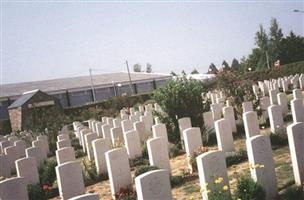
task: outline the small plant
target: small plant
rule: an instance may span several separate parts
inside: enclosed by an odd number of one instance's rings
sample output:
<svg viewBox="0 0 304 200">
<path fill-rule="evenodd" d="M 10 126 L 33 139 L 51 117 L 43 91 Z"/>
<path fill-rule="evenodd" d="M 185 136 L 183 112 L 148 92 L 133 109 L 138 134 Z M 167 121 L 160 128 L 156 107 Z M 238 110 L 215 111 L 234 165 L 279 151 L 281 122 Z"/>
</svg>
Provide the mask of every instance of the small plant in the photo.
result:
<svg viewBox="0 0 304 200">
<path fill-rule="evenodd" d="M 76 158 L 80 158 L 86 155 L 87 154 L 83 152 L 83 149 L 78 149 L 76 150 L 75 151 L 75 156 Z"/>
<path fill-rule="evenodd" d="M 180 145 L 176 144 L 175 144 L 171 146 L 169 150 L 169 154 L 170 158 L 173 158 L 179 155 L 180 155 L 181 151 L 180 150 Z"/>
<path fill-rule="evenodd" d="M 270 140 L 273 147 L 275 149 L 279 147 L 285 146 L 288 145 L 288 138 L 286 133 L 271 133 L 270 136 Z"/>
<path fill-rule="evenodd" d="M 122 188 L 121 188 L 119 192 L 115 194 L 115 199 L 118 200 L 135 200 L 137 199 L 137 195 L 135 191 L 131 189 L 127 188 L 126 189 Z"/>
<path fill-rule="evenodd" d="M 240 163 L 246 161 L 248 159 L 247 155 L 247 151 L 242 149 L 241 149 L 233 155 L 226 157 L 226 163 L 227 167 L 232 166 L 232 165 Z"/>
<path fill-rule="evenodd" d="M 103 180 L 107 177 L 105 175 L 101 175 L 97 174 L 96 166 L 94 161 L 90 161 L 85 159 L 82 159 L 83 173 L 84 178 L 84 182 L 86 186 L 89 185 L 94 184 L 96 181 Z"/>
<path fill-rule="evenodd" d="M 303 188 L 300 186 L 293 186 L 289 188 L 282 194 L 284 195 L 282 195 L 284 200 L 291 200 L 304 199 L 304 188 Z"/>
<path fill-rule="evenodd" d="M 147 144 L 145 141 L 142 145 L 142 157 L 146 159 L 149 159 L 148 155 Z"/>
<path fill-rule="evenodd" d="M 71 144 L 73 148 L 74 146 L 74 150 L 77 151 L 78 150 L 82 150 L 82 147 L 79 143 L 79 139 L 75 137 L 74 136 L 71 140 Z"/>
<path fill-rule="evenodd" d="M 145 158 L 141 156 L 142 157 L 138 157 L 129 161 L 130 163 L 130 167 L 132 168 L 138 166 L 145 165 L 149 164 L 149 163 L 148 159 Z"/>
<path fill-rule="evenodd" d="M 46 160 L 39 166 L 39 168 L 38 169 L 40 181 L 41 184 L 53 185 L 53 184 L 56 179 L 56 175 L 55 168 L 57 165 L 57 160 L 56 162 L 55 158 L 50 158 Z"/>
<path fill-rule="evenodd" d="M 254 181 L 254 180 L 249 177 L 245 176 L 242 176 L 237 178 L 237 188 L 235 192 L 235 196 L 239 199 L 258 200 L 264 200 L 266 196 L 265 192 L 261 185 L 260 185 Z"/>
<path fill-rule="evenodd" d="M 184 182 L 185 181 L 182 175 L 174 175 L 176 176 L 171 176 L 170 178 L 171 186 L 174 187 L 182 185 Z"/>
<path fill-rule="evenodd" d="M 135 177 L 139 176 L 140 175 L 149 171 L 160 169 L 158 167 L 154 166 L 147 165 L 143 165 L 138 167 L 137 167 L 135 171 Z"/>
<path fill-rule="evenodd" d="M 47 199 L 47 195 L 43 189 L 43 187 L 39 184 L 35 185 L 29 185 L 27 186 L 28 196 L 30 200 L 34 200 L 38 199 L 41 200 L 45 200 Z"/>
<path fill-rule="evenodd" d="M 208 194 L 208 199 L 211 200 L 231 200 L 231 198 L 229 186 L 224 184 L 224 179 L 223 177 L 219 177 L 215 179 L 214 178 L 214 183 L 212 183 L 213 187 L 211 190 L 211 188 L 209 189 L 208 187 L 209 183 L 205 183 L 205 185 L 201 188 L 201 192 L 204 192 L 204 195 Z"/>
<path fill-rule="evenodd" d="M 203 153 L 207 152 L 210 150 L 206 147 L 200 147 L 196 149 L 195 149 L 193 153 L 189 158 L 188 156 L 189 161 L 189 165 L 190 164 L 192 169 L 191 170 L 192 173 L 197 171 L 198 170 L 197 167 L 196 157 L 202 154 Z"/>
</svg>

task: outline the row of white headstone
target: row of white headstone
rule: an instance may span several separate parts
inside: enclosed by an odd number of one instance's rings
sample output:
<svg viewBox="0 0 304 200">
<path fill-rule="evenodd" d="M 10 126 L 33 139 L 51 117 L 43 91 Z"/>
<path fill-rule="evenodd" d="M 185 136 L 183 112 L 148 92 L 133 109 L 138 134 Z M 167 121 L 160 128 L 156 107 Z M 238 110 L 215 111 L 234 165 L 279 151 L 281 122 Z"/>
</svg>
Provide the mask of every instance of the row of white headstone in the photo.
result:
<svg viewBox="0 0 304 200">
<path fill-rule="evenodd" d="M 41 135 L 37 136 L 36 140 L 32 141 L 32 147 L 27 148 L 25 141 L 20 139 L 16 136 L 12 136 L 2 137 L 0 140 L 1 150 L 2 152 L 0 156 L 0 176 L 7 178 L 0 182 L 0 199 L 5 200 L 17 199 L 21 199 L 28 200 L 27 185 L 35 185 L 39 183 L 38 167 L 47 157 L 49 150 L 48 137 L 45 135 Z M 16 171 L 17 177 L 11 177 L 12 172 Z"/>
<path fill-rule="evenodd" d="M 132 188 L 132 177 L 129 163 L 129 159 L 133 159 L 142 155 L 141 142 L 147 142 L 149 161 L 151 165 L 159 167 L 161 170 L 156 170 L 141 175 L 135 178 L 135 186 L 137 191 L 138 199 L 171 199 L 171 189 L 169 176 L 171 172 L 168 150 L 168 142 L 166 126 L 162 124 L 153 125 L 153 117 L 151 122 L 144 122 L 146 118 L 141 118 L 148 115 L 141 115 L 136 118 L 132 117 L 136 112 L 131 111 L 130 117 L 124 110 L 121 114 L 129 117 L 123 120 L 113 119 L 107 117 L 103 117 L 101 122 L 93 120 L 88 121 L 89 128 L 78 122 L 73 122 L 74 133 L 79 139 L 84 151 L 87 152 L 88 159 L 95 160 L 97 171 L 100 174 L 107 172 L 109 176 L 110 187 L 113 199 L 115 195 L 122 188 Z M 78 176 L 73 176 L 67 175 L 67 172 L 63 171 L 64 166 L 68 164 L 76 167 L 69 166 L 69 174 L 79 174 L 80 164 L 74 161 L 74 155 L 70 161 L 65 160 L 65 163 L 61 163 L 61 158 L 71 156 L 60 156 L 61 152 L 67 152 L 69 147 L 64 147 L 57 150 L 56 153 L 58 165 L 56 169 L 58 184 L 60 195 L 63 199 L 84 195 L 84 189 L 82 177 Z M 68 183 L 80 183 L 75 187 L 70 187 Z M 148 106 L 145 112 L 140 112 L 146 114 L 147 110 L 152 111 L 153 107 Z M 64 136 L 58 136 L 58 142 L 62 139 L 69 139 Z M 117 138 L 120 138 L 121 144 L 117 144 Z M 152 138 L 147 140 L 150 134 Z M 111 144 L 115 148 L 111 150 Z M 148 123 L 149 129 L 145 128 Z M 130 119 L 137 119 L 135 122 Z M 72 154 L 70 150 L 67 154 Z M 153 115 L 149 116 L 149 120 Z"/>
<path fill-rule="evenodd" d="M 253 110 L 252 102 L 243 102 L 243 118 L 246 136 L 246 144 L 249 162 L 253 166 L 264 166 L 262 167 L 251 167 L 251 175 L 253 179 L 263 186 L 266 192 L 267 199 L 272 199 L 277 196 L 277 184 L 272 155 L 272 151 L 269 136 L 261 136 L 259 126 L 257 115 Z M 197 163 L 201 185 L 203 186 L 209 183 L 209 190 L 214 188 L 212 177 L 224 177 L 223 185 L 229 185 L 225 162 L 225 156 L 224 152 L 221 148 L 220 133 L 222 131 L 231 138 L 231 127 L 229 129 L 229 125 L 234 124 L 235 120 L 231 117 L 231 123 L 226 123 L 226 125 L 220 126 L 219 123 L 225 119 L 224 110 L 229 106 L 229 100 L 227 106 L 222 109 L 225 99 L 221 93 L 214 93 L 208 96 L 217 100 L 211 107 L 211 111 L 204 115 L 205 124 L 207 125 L 205 117 L 207 118 L 210 128 L 215 127 L 218 145 L 220 151 L 208 152 L 197 157 Z M 293 89 L 293 99 L 290 103 L 293 120 L 293 124 L 289 125 L 287 128 L 288 139 L 295 181 L 296 185 L 302 185 L 304 181 L 304 109 L 301 89 Z M 277 133 L 284 128 L 283 116 L 287 114 L 288 110 L 288 103 L 286 93 L 279 93 L 276 88 L 276 84 L 269 84 L 264 89 L 270 87 L 268 91 L 269 97 L 265 96 L 261 98 L 261 108 L 265 117 L 269 117 L 271 129 L 272 133 Z M 292 79 L 294 88 L 297 88 L 298 80 L 301 88 L 303 88 L 303 75 L 298 78 Z M 208 199 L 208 194 L 206 189 L 203 193 L 203 198 Z M 232 146 L 231 139 L 225 139 L 225 141 Z M 198 130 L 195 138 L 193 142 L 199 138 Z M 219 119 L 223 112 L 224 119 Z M 217 160 L 218 164 L 211 160 Z M 202 144 L 198 144 L 194 147 L 200 146 Z M 218 166 L 215 170 L 214 166 Z"/>
</svg>

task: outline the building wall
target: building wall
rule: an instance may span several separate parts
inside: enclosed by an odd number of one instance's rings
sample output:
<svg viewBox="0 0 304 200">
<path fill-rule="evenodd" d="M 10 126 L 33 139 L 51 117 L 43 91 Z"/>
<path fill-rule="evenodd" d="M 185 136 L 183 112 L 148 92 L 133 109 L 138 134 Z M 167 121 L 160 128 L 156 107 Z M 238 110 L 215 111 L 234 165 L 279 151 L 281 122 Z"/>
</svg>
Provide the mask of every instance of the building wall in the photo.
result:
<svg viewBox="0 0 304 200">
<path fill-rule="evenodd" d="M 79 91 L 69 92 L 70 102 L 70 106 L 73 107 L 83 105 L 89 102 L 91 102 L 93 101 L 92 97 L 92 93 L 91 90 L 82 90 L 84 91 Z"/>
<path fill-rule="evenodd" d="M 73 91 L 63 91 L 60 93 L 55 93 L 50 95 L 57 98 L 63 108 L 74 107 L 84 105 L 88 103 L 93 102 L 92 89 L 83 89 L 85 90 Z M 154 91 L 154 85 L 158 88 L 164 86 L 169 79 L 159 79 L 161 80 L 156 80 L 153 84 L 153 80 L 148 80 L 141 82 L 133 83 L 133 90 L 134 92 L 136 87 L 137 94 L 148 93 Z M 113 86 L 108 86 L 110 87 L 100 88 L 96 87 L 95 92 L 96 101 L 100 101 L 115 97 L 115 92 Z M 7 109 L 9 105 L 8 100 L 3 100 L 0 104 L 0 120 L 10 119 L 8 114 Z M 119 88 L 117 83 L 116 86 L 116 95 L 119 96 L 126 94 L 131 95 L 131 91 L 128 83 L 123 84 Z"/>
<path fill-rule="evenodd" d="M 20 107 L 18 108 L 12 109 L 7 112 L 9 112 L 9 116 L 11 125 L 11 128 L 13 132 L 21 130 L 22 126 L 22 108 Z"/>
</svg>

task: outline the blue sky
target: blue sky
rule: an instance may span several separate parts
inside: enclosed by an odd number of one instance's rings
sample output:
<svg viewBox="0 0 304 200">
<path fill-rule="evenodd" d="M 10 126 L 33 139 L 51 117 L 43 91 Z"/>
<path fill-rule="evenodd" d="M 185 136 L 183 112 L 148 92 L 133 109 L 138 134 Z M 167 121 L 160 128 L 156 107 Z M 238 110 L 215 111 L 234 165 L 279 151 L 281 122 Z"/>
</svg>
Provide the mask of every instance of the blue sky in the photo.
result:
<svg viewBox="0 0 304 200">
<path fill-rule="evenodd" d="M 47 2 L 26 2 L 2 1 L 1 6 L 2 59 L 1 84 L 84 75 L 89 75 L 89 68 L 99 69 L 92 72 L 95 73 L 125 71 L 125 60 L 127 59 L 130 66 L 136 63 L 141 63 L 144 67 L 147 62 L 151 63 L 154 72 L 180 72 L 184 69 L 188 73 L 195 67 L 201 72 L 206 72 L 211 61 L 219 66 L 224 59 L 230 64 L 234 57 L 238 59 L 249 53 L 254 46 L 254 35 L 260 23 L 268 30 L 271 17 L 277 18 L 284 34 L 292 30 L 297 34 L 304 35 L 304 14 L 291 12 L 295 9 L 304 10 L 304 1 L 292 2 L 258 2 L 243 1 L 225 2 L 101 2 L 96 1 L 86 2 L 51 1 Z"/>
</svg>

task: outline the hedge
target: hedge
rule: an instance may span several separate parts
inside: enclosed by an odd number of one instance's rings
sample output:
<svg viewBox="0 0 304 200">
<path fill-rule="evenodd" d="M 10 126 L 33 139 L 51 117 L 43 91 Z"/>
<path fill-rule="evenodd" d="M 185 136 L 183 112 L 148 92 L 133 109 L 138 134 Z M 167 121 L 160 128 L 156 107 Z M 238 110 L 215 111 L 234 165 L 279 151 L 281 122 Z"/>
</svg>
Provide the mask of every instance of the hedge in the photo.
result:
<svg viewBox="0 0 304 200">
<path fill-rule="evenodd" d="M 243 74 L 241 78 L 246 79 L 248 79 L 256 81 L 261 81 L 271 79 L 276 79 L 280 77 L 304 73 L 304 61 L 299 61 L 301 62 L 290 63 L 292 64 L 287 64 L 277 68 L 270 69 L 257 71 L 249 72 Z"/>
</svg>

